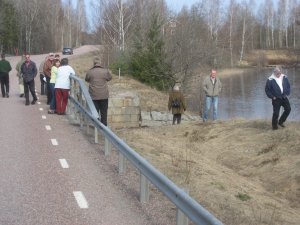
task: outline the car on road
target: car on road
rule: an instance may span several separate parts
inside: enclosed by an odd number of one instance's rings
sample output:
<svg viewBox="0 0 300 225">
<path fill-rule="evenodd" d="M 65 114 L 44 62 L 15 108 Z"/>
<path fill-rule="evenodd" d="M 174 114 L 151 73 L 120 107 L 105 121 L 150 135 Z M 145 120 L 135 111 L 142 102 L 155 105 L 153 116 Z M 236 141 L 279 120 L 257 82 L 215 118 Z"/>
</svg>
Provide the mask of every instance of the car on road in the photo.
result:
<svg viewBox="0 0 300 225">
<path fill-rule="evenodd" d="M 69 47 L 65 47 L 64 49 L 63 47 L 62 54 L 64 55 L 68 54 L 71 55 L 73 54 L 73 49 Z"/>
</svg>

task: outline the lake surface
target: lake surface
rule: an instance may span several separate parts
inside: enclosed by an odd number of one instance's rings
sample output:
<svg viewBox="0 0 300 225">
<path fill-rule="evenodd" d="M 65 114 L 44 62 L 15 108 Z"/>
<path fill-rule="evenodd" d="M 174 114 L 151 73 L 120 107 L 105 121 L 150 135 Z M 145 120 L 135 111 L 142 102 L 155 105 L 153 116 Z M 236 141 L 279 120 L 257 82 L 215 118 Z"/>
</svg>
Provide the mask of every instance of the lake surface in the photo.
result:
<svg viewBox="0 0 300 225">
<path fill-rule="evenodd" d="M 225 78 L 220 77 L 223 87 L 219 100 L 218 119 L 225 120 L 234 118 L 257 119 L 270 119 L 271 121 L 273 108 L 271 103 L 271 99 L 267 98 L 265 91 L 265 87 L 266 81 L 272 72 L 272 69 L 266 69 L 264 70 L 256 70 L 244 72 L 243 74 Z M 289 98 L 291 106 L 291 112 L 288 121 L 300 121 L 300 70 L 292 69 L 287 69 L 282 72 L 288 76 L 291 86 L 291 94 Z"/>
</svg>

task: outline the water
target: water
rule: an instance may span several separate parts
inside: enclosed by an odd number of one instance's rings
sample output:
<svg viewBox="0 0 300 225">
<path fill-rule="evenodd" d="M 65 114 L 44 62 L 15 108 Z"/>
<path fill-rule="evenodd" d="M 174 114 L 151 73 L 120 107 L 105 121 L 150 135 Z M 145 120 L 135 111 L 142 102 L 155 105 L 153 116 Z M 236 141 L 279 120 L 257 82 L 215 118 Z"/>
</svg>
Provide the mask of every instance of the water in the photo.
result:
<svg viewBox="0 0 300 225">
<path fill-rule="evenodd" d="M 271 120 L 273 108 L 271 103 L 271 99 L 267 98 L 265 91 L 265 86 L 267 78 L 271 75 L 272 71 L 271 69 L 261 70 L 246 71 L 239 75 L 235 75 L 231 77 L 224 78 L 220 77 L 223 87 L 219 100 L 218 119 L 225 120 L 234 118 L 257 119 L 269 119 Z M 291 86 L 291 94 L 289 98 L 292 109 L 287 121 L 300 121 L 300 70 L 288 69 L 282 72 L 288 76 Z"/>
</svg>

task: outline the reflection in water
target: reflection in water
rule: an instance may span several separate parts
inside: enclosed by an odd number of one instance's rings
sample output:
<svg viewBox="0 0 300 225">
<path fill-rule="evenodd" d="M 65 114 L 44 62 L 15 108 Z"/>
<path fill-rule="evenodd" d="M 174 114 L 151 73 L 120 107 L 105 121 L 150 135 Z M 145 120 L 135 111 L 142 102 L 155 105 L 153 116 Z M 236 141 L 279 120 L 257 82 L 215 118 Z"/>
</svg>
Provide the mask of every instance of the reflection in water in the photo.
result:
<svg viewBox="0 0 300 225">
<path fill-rule="evenodd" d="M 267 78 L 272 74 L 272 70 L 255 70 L 250 72 L 248 71 L 240 75 L 229 77 L 231 78 L 223 78 L 221 77 L 223 85 L 223 89 L 219 99 L 219 118 L 222 119 L 238 118 L 255 119 L 271 119 L 272 115 L 272 109 L 271 100 L 267 98 L 264 90 Z M 300 94 L 300 77 L 295 69 L 283 70 L 283 72 L 288 76 L 291 86 L 291 94 L 289 98 L 292 110 L 288 120 L 293 120 L 300 121 L 300 102 L 299 98 Z"/>
</svg>

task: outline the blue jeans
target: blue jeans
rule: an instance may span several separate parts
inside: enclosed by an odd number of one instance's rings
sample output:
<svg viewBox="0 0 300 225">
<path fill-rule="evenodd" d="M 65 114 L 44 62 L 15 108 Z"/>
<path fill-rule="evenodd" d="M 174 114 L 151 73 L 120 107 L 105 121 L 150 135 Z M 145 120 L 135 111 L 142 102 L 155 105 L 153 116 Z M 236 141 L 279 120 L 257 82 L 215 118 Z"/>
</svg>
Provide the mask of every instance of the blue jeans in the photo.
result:
<svg viewBox="0 0 300 225">
<path fill-rule="evenodd" d="M 204 122 L 208 120 L 208 112 L 210 111 L 211 105 L 212 103 L 213 107 L 213 120 L 217 120 L 218 101 L 218 96 L 206 96 L 205 99 L 205 107 L 203 119 Z"/>
<path fill-rule="evenodd" d="M 49 85 L 51 93 L 50 108 L 51 110 L 55 110 L 56 108 L 56 101 L 55 94 L 55 90 L 54 86 L 55 88 L 55 83 L 49 83 Z"/>
</svg>

